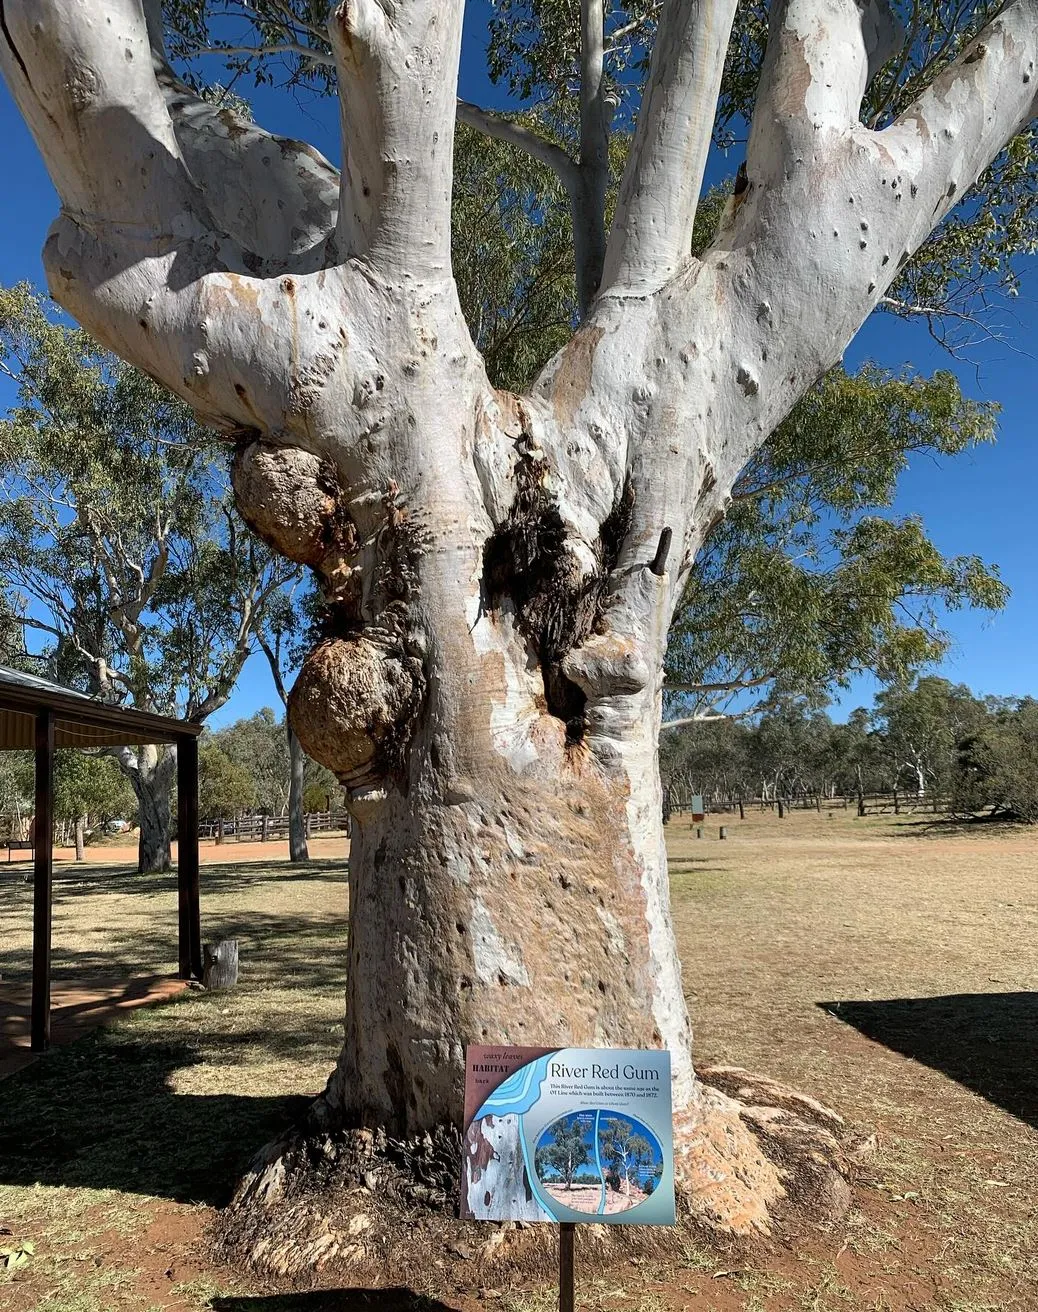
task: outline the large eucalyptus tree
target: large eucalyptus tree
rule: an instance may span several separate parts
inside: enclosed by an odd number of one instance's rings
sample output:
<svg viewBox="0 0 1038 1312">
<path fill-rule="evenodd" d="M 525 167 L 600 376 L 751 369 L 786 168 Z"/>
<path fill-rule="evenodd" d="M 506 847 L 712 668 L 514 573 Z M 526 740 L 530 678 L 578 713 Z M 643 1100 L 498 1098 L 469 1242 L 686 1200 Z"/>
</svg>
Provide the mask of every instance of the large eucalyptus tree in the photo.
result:
<svg viewBox="0 0 1038 1312">
<path fill-rule="evenodd" d="M 0 64 L 44 155 L 63 205 L 44 252 L 53 295 L 107 345 L 165 383 L 237 445 L 234 486 L 240 511 L 276 548 L 319 574 L 332 617 L 292 692 L 291 721 L 303 745 L 346 783 L 354 818 L 346 1043 L 322 1104 L 324 1126 L 381 1125 L 400 1135 L 424 1133 L 458 1116 L 466 1042 L 665 1046 L 672 1052 L 681 1180 L 699 1215 L 734 1230 L 765 1228 L 791 1184 L 797 1118 L 765 1115 L 698 1083 L 669 911 L 656 754 L 667 626 L 689 568 L 745 465 L 799 398 L 829 369 L 917 249 L 1033 116 L 1038 0 L 958 6 L 973 40 L 935 43 L 915 24 L 902 51 L 892 10 L 876 0 L 785 0 L 774 5 L 748 133 L 745 169 L 711 245 L 692 259 L 692 234 L 737 0 L 665 0 L 614 216 L 605 223 L 610 100 L 603 0 L 583 0 L 575 30 L 577 131 L 570 149 L 468 106 L 467 121 L 534 151 L 558 171 L 572 203 L 582 322 L 523 396 L 492 388 L 465 324 L 451 273 L 451 181 L 463 7 L 461 0 L 345 0 L 315 27 L 322 5 L 279 3 L 293 48 L 313 36 L 341 96 L 344 169 L 192 95 L 165 62 L 157 3 L 138 0 L 4 0 Z M 882 66 L 890 87 L 912 87 L 900 112 L 860 111 L 871 74 Z M 281 1164 L 273 1163 L 255 1190 L 269 1201 L 287 1188 Z M 734 60 L 763 36 L 741 25 Z"/>
</svg>

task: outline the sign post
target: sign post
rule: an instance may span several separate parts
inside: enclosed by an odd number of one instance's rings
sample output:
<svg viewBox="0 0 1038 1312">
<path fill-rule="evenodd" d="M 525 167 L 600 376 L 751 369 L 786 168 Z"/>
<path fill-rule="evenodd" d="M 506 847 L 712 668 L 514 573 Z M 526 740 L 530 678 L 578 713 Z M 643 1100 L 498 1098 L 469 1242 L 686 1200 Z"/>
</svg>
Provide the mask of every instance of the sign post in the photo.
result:
<svg viewBox="0 0 1038 1312">
<path fill-rule="evenodd" d="M 461 1212 L 462 1219 L 554 1223 L 559 1225 L 559 1312 L 574 1312 L 574 1244 L 576 1224 L 675 1224 L 670 1055 L 663 1050 L 561 1049 L 472 1046 L 467 1049 Z"/>
<path fill-rule="evenodd" d="M 574 1260 L 575 1224 L 563 1222 L 560 1226 L 559 1241 L 559 1312 L 574 1312 Z"/>
</svg>

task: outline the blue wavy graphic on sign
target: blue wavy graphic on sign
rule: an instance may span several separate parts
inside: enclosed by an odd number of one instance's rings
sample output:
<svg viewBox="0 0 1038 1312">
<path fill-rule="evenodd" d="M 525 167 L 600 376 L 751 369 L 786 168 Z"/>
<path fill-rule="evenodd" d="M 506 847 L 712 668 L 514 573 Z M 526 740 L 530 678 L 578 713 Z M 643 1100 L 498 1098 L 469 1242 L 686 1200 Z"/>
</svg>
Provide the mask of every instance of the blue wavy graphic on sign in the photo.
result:
<svg viewBox="0 0 1038 1312">
<path fill-rule="evenodd" d="M 596 1110 L 593 1134 L 593 1138 L 595 1154 L 595 1167 L 601 1182 L 601 1191 L 597 1214 L 601 1215 L 605 1214 L 606 1198 L 606 1187 L 604 1173 L 601 1160 L 599 1129 L 601 1110 Z"/>
<path fill-rule="evenodd" d="M 541 1085 L 546 1076 L 548 1059 L 555 1054 L 549 1053 L 518 1069 L 493 1091 L 476 1114 L 477 1118 L 492 1114 L 499 1116 L 524 1113 L 539 1099 Z"/>
</svg>

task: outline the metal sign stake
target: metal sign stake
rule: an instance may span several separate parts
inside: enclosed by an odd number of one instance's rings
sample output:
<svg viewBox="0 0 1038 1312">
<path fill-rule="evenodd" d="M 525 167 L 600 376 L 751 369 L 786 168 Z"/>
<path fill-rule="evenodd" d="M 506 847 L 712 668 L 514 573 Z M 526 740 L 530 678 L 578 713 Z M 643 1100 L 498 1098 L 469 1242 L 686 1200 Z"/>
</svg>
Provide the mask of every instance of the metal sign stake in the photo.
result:
<svg viewBox="0 0 1038 1312">
<path fill-rule="evenodd" d="M 559 1228 L 559 1312 L 574 1312 L 574 1249 L 575 1223 L 561 1222 Z"/>
</svg>

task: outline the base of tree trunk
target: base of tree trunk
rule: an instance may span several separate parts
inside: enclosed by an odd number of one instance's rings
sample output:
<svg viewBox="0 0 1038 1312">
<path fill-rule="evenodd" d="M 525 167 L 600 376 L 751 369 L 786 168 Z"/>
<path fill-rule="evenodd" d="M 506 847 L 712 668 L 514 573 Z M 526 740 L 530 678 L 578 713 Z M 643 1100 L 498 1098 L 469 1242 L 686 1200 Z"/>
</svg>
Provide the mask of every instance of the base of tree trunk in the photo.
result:
<svg viewBox="0 0 1038 1312">
<path fill-rule="evenodd" d="M 258 1154 L 217 1226 L 216 1241 L 226 1261 L 298 1282 L 451 1286 L 493 1282 L 507 1276 L 551 1276 L 557 1262 L 557 1228 L 544 1224 L 463 1222 L 457 1219 L 462 1139 L 453 1125 L 411 1140 L 395 1140 L 380 1129 L 329 1130 L 325 1103 L 317 1101 L 305 1126 L 288 1133 Z M 785 1238 L 807 1231 L 838 1233 L 850 1204 L 849 1176 L 858 1151 L 840 1116 L 813 1099 L 736 1067 L 701 1069 L 704 1099 L 701 1113 L 674 1121 L 679 1222 L 676 1227 L 581 1225 L 581 1261 L 606 1264 L 640 1254 L 680 1257 L 692 1236 L 700 1243 L 725 1241 L 743 1246 L 780 1234 Z"/>
</svg>

